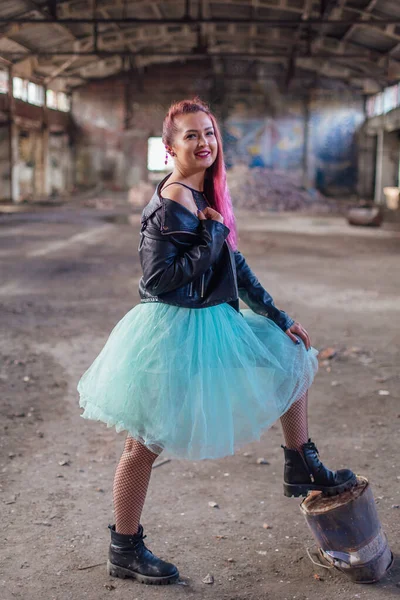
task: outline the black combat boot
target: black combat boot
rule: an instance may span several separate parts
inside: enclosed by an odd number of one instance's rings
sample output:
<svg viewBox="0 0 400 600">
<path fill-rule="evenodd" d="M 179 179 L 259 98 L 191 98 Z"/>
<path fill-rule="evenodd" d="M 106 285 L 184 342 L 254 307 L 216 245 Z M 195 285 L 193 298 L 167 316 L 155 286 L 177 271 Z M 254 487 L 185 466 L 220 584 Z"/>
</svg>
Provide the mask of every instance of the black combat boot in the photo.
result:
<svg viewBox="0 0 400 600">
<path fill-rule="evenodd" d="M 284 475 L 284 495 L 290 497 L 306 496 L 309 491 L 315 490 L 319 491 L 328 496 L 333 496 L 351 488 L 356 484 L 356 476 L 350 469 L 343 469 L 336 471 L 332 471 L 326 468 L 319 459 L 317 448 L 313 442 L 310 440 L 302 446 L 303 454 L 296 450 L 289 449 L 283 446 L 285 458 Z"/>
<path fill-rule="evenodd" d="M 133 535 L 128 535 L 120 534 L 115 531 L 115 525 L 108 525 L 111 532 L 111 542 L 109 550 L 109 559 L 107 563 L 107 571 L 110 576 L 122 578 L 133 578 L 144 584 L 161 585 L 175 582 L 179 577 L 179 572 L 175 566 L 158 558 L 150 551 L 146 547 L 144 543 L 143 527 L 139 524 L 139 530 L 137 534 Z"/>
</svg>

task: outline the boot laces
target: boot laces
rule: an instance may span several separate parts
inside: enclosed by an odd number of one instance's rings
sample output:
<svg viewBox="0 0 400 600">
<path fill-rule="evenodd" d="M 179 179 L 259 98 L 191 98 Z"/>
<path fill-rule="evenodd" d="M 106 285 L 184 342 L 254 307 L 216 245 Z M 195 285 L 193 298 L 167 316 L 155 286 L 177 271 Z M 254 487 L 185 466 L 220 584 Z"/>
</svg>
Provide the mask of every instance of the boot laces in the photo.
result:
<svg viewBox="0 0 400 600">
<path fill-rule="evenodd" d="M 315 444 L 315 443 L 310 440 L 304 445 L 308 449 L 312 451 L 314 455 L 314 458 L 317 469 L 319 469 L 322 467 L 322 463 L 319 458 L 319 452 Z"/>
<path fill-rule="evenodd" d="M 140 545 L 144 546 L 147 551 L 148 552 L 153 555 L 153 552 L 145 545 L 144 540 L 145 539 L 147 538 L 147 535 L 143 535 L 143 533 L 142 533 L 139 540 L 137 542 L 136 546 Z"/>
<path fill-rule="evenodd" d="M 315 443 L 310 440 L 308 442 L 303 445 L 312 451 L 318 456 L 319 456 L 319 452 L 315 444 Z"/>
</svg>

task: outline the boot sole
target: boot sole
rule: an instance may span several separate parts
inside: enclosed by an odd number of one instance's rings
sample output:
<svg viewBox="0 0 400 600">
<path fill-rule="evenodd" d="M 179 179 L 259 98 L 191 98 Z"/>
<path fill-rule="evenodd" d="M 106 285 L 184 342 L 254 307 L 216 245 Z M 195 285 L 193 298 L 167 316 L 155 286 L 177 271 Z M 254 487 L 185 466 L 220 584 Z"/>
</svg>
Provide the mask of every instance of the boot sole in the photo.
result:
<svg viewBox="0 0 400 600">
<path fill-rule="evenodd" d="M 356 475 L 346 482 L 340 485 L 331 487 L 320 486 L 316 484 L 292 484 L 284 483 L 284 495 L 287 497 L 306 497 L 310 491 L 321 491 L 324 495 L 329 496 L 335 496 L 340 494 L 350 489 L 356 485 L 357 481 Z"/>
<path fill-rule="evenodd" d="M 179 576 L 179 572 L 177 570 L 175 574 L 164 577 L 157 577 L 147 576 L 143 575 L 122 567 L 112 564 L 108 559 L 107 564 L 107 571 L 108 575 L 115 578 L 119 578 L 123 579 L 128 578 L 132 578 L 136 580 L 141 583 L 151 585 L 167 585 L 173 583 L 178 580 Z"/>
</svg>

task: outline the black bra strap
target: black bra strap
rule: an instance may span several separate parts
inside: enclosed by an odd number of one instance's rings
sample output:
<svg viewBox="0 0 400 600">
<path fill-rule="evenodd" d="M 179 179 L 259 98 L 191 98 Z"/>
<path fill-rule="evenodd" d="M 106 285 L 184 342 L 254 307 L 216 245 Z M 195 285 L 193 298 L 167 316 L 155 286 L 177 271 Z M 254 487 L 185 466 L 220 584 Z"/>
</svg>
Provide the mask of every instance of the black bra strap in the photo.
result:
<svg viewBox="0 0 400 600">
<path fill-rule="evenodd" d="M 178 184 L 183 186 L 189 189 L 189 190 L 197 192 L 203 194 L 203 192 L 201 192 L 198 190 L 196 190 L 185 184 L 180 182 L 172 182 L 163 187 L 162 191 L 170 185 L 174 184 Z"/>
</svg>

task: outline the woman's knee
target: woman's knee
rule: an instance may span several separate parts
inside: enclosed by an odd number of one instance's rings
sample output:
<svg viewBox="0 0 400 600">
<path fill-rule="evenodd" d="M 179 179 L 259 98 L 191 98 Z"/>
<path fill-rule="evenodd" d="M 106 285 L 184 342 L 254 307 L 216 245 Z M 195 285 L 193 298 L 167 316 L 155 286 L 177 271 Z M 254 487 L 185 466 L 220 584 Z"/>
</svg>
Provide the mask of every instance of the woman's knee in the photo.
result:
<svg viewBox="0 0 400 600">
<path fill-rule="evenodd" d="M 143 444 L 134 438 L 128 435 L 125 441 L 124 454 L 129 456 L 133 460 L 137 460 L 139 459 L 144 460 L 147 462 L 154 462 L 158 455 L 154 453 L 148 448 Z"/>
</svg>

